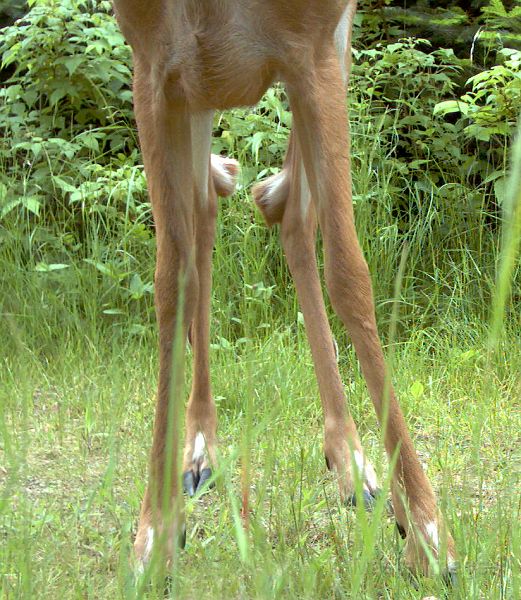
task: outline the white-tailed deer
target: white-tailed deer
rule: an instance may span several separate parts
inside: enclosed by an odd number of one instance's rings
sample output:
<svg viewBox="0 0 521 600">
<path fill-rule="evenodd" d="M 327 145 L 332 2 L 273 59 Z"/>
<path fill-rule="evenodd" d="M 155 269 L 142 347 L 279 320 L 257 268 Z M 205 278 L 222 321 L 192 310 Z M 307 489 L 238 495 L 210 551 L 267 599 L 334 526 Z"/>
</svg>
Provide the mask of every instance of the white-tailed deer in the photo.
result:
<svg viewBox="0 0 521 600">
<path fill-rule="evenodd" d="M 143 502 L 134 550 L 140 562 L 148 561 L 156 533 L 166 536 L 168 554 L 182 525 L 163 514 L 165 496 L 170 510 L 180 493 L 174 459 L 167 455 L 167 421 L 173 336 L 180 319 L 184 338 L 190 329 L 194 360 L 193 385 L 186 413 L 186 436 L 183 459 L 184 489 L 191 495 L 206 482 L 216 459 L 216 412 L 209 381 L 209 316 L 211 289 L 211 266 L 217 195 L 231 195 L 237 170 L 235 161 L 210 154 L 214 110 L 256 103 L 273 80 L 284 81 L 295 120 L 283 171 L 254 188 L 254 198 L 268 224 L 281 223 L 281 241 L 296 286 L 314 362 L 324 414 L 324 449 L 327 465 L 337 474 L 341 498 L 348 503 L 354 497 L 354 469 L 358 469 L 363 482 L 364 500 L 369 506 L 378 490 L 374 470 L 364 455 L 355 425 L 349 413 L 335 355 L 334 344 L 324 305 L 315 255 L 316 224 L 322 231 L 325 260 L 325 281 L 332 305 L 350 334 L 379 420 L 385 422 L 384 445 L 389 456 L 398 455 L 391 485 L 396 522 L 406 539 L 406 560 L 410 566 L 422 572 L 428 571 L 430 554 L 436 557 L 444 544 L 449 572 L 454 571 L 454 545 L 438 511 L 435 495 L 419 461 L 392 387 L 386 389 L 386 366 L 376 327 L 370 276 L 357 239 L 352 206 L 346 88 L 351 59 L 351 28 L 357 0 L 115 0 L 117 19 L 133 51 L 135 111 L 157 233 L 156 303 L 160 342 L 159 384 L 148 487 Z M 183 315 L 177 312 L 181 280 L 184 284 Z M 168 463 L 175 473 L 164 473 Z"/>
</svg>

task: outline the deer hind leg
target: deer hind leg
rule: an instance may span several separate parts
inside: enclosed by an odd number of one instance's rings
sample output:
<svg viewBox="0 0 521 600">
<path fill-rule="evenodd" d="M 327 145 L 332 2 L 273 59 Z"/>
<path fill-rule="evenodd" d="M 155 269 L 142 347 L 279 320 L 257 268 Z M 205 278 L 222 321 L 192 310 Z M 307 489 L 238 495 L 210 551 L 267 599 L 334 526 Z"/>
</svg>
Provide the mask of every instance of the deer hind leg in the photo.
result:
<svg viewBox="0 0 521 600">
<path fill-rule="evenodd" d="M 268 226 L 282 222 L 288 198 L 290 186 L 292 158 L 295 151 L 293 149 L 295 145 L 295 135 L 291 130 L 289 141 L 288 151 L 281 171 L 257 184 L 253 188 L 252 192 L 254 200 Z M 342 76 L 344 87 L 348 85 L 352 61 L 351 50 L 352 24 L 356 10 L 356 1 L 349 0 L 336 27 L 333 40 L 339 60 L 342 66 Z"/>
<path fill-rule="evenodd" d="M 303 313 L 317 377 L 324 414 L 324 449 L 327 466 L 337 474 L 341 497 L 347 503 L 356 503 L 354 464 L 358 470 L 358 474 L 362 483 L 364 504 L 370 508 L 379 489 L 373 467 L 365 458 L 355 425 L 346 408 L 346 400 L 338 368 L 333 339 L 325 309 L 316 260 L 315 249 L 316 215 L 310 203 L 310 194 L 296 138 L 293 133 L 290 142 L 283 172 L 286 179 L 286 199 L 281 228 L 281 239 Z"/>
<path fill-rule="evenodd" d="M 212 280 L 212 255 L 215 233 L 215 225 L 217 210 L 217 195 L 230 195 L 235 187 L 235 179 L 238 169 L 237 163 L 232 159 L 210 154 L 213 117 L 213 110 L 192 115 L 191 121 L 195 203 L 195 257 L 198 276 L 199 289 L 198 300 L 193 321 L 190 328 L 190 339 L 193 349 L 193 379 L 191 393 L 186 412 L 186 435 L 183 459 L 183 487 L 190 497 L 201 490 L 211 475 L 211 466 L 216 464 L 216 430 L 217 422 L 216 409 L 211 391 L 209 365 L 209 318 Z"/>
<path fill-rule="evenodd" d="M 149 561 L 153 546 L 158 545 L 165 558 L 169 561 L 184 527 L 182 520 L 182 497 L 178 488 L 178 473 L 177 438 L 179 405 L 171 404 L 177 402 L 182 392 L 184 342 L 189 324 L 193 318 L 198 295 L 198 280 L 195 256 L 194 219 L 194 186 L 192 172 L 190 113 L 186 105 L 180 100 L 173 102 L 168 97 L 169 88 L 156 77 L 135 56 L 134 95 L 135 111 L 156 228 L 157 256 L 155 279 L 155 301 L 159 332 L 159 379 L 152 448 L 150 454 L 149 481 L 142 505 L 139 524 L 134 547 L 138 561 L 143 564 Z M 176 342 L 179 349 L 176 362 L 176 389 L 170 392 L 173 346 Z"/>
<path fill-rule="evenodd" d="M 454 567 L 454 551 L 452 539 L 443 524 L 432 488 L 420 464 L 407 429 L 403 416 L 392 389 L 389 390 L 386 419 L 384 400 L 386 373 L 383 354 L 376 327 L 370 277 L 357 239 L 352 208 L 347 114 L 340 66 L 333 47 L 331 51 L 305 73 L 300 72 L 294 77 L 289 76 L 289 89 L 295 125 L 324 243 L 326 284 L 333 307 L 349 331 L 380 422 L 386 422 L 384 437 L 385 447 L 390 458 L 397 452 L 397 463 L 393 476 L 392 490 L 396 517 L 399 525 L 407 536 L 406 559 L 411 566 L 424 572 L 428 571 L 428 548 L 437 557 L 445 545 L 449 569 Z"/>
</svg>

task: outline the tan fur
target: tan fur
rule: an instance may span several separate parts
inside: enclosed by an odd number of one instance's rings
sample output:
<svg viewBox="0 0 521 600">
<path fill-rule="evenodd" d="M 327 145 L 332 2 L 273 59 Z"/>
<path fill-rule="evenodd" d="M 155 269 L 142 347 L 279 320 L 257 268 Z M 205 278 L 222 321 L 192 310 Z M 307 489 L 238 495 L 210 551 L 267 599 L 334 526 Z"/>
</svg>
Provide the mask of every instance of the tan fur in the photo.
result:
<svg viewBox="0 0 521 600">
<path fill-rule="evenodd" d="M 192 165 L 192 159 L 211 161 L 204 153 L 191 151 L 191 119 L 200 112 L 256 103 L 272 81 L 279 78 L 286 84 L 294 116 L 294 126 L 281 176 L 258 185 L 253 194 L 268 223 L 281 222 L 281 239 L 302 308 L 316 372 L 324 413 L 324 449 L 328 465 L 337 473 L 341 497 L 346 498 L 353 493 L 353 453 L 366 464 L 354 422 L 347 411 L 345 394 L 335 358 L 334 344 L 326 314 L 315 255 L 315 232 L 319 224 L 324 243 L 326 285 L 332 304 L 351 336 L 379 419 L 383 421 L 386 368 L 376 326 L 370 276 L 357 239 L 352 209 L 348 127 L 345 98 L 351 55 L 350 38 L 356 0 L 115 0 L 116 14 L 124 34 L 132 47 L 135 67 L 134 97 L 137 120 L 157 232 L 156 305 L 160 336 L 160 365 L 158 398 L 150 463 L 150 482 L 143 504 L 135 546 L 137 558 L 144 561 L 154 538 L 149 527 L 161 533 L 165 526 L 160 500 L 164 493 L 165 441 L 172 340 L 176 321 L 181 318 L 185 335 L 190 326 L 194 355 L 193 385 L 186 413 L 186 440 L 182 469 L 194 469 L 194 444 L 204 436 L 206 451 L 205 465 L 215 463 L 216 413 L 209 381 L 209 316 L 211 285 L 211 262 L 216 210 L 216 193 L 231 194 L 231 180 L 238 168 L 233 161 L 224 162 L 225 178 L 214 158 L 209 173 L 207 202 L 199 202 L 195 174 L 204 172 L 206 165 Z M 397 466 L 393 475 L 393 498 L 397 520 L 407 533 L 407 560 L 411 566 L 427 572 L 428 562 L 420 537 L 437 553 L 428 531 L 439 531 L 440 539 L 447 538 L 449 561 L 454 559 L 453 543 L 439 515 L 433 490 L 420 465 L 393 389 L 389 388 L 385 445 L 390 457 L 398 450 Z M 184 315 L 177 314 L 180 274 L 184 283 Z M 168 495 L 173 504 L 180 494 L 175 472 Z M 301 182 L 308 181 L 312 199 L 308 209 Z M 180 523 L 172 523 L 168 535 L 173 539 Z"/>
</svg>

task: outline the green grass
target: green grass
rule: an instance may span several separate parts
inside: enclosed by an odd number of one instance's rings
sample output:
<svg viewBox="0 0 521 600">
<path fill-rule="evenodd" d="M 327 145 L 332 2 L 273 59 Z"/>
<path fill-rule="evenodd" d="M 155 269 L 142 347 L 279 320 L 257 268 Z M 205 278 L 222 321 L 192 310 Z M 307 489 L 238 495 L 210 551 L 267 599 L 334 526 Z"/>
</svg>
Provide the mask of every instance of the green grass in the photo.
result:
<svg viewBox="0 0 521 600">
<path fill-rule="evenodd" d="M 121 296 L 125 283 L 64 252 L 56 261 L 70 267 L 47 273 L 36 268 L 46 247 L 23 238 L 20 227 L 4 225 L 0 259 L 2 267 L 2 347 L 0 411 L 0 598 L 161 598 L 161 585 L 133 585 L 131 547 L 144 485 L 155 398 L 157 357 L 150 293 L 142 298 L 138 311 L 130 303 L 112 311 L 112 300 Z M 310 354 L 292 286 L 280 251 L 277 232 L 263 229 L 244 193 L 222 206 L 216 251 L 212 333 L 212 380 L 219 413 L 220 461 L 217 487 L 197 502 L 187 502 L 187 548 L 180 554 L 173 585 L 178 598 L 418 598 L 445 594 L 440 579 L 413 580 L 401 561 L 403 545 L 383 505 L 370 517 L 340 506 L 335 482 L 326 471 L 322 450 L 322 417 Z M 521 598 L 521 537 L 519 493 L 521 478 L 521 320 L 516 308 L 517 286 L 510 302 L 507 282 L 518 263 L 509 260 L 496 301 L 495 324 L 502 322 L 503 304 L 507 307 L 505 332 L 494 329 L 495 348 L 491 347 L 484 300 L 492 295 L 494 275 L 486 275 L 500 250 L 490 231 L 470 249 L 459 239 L 449 248 L 432 238 L 433 232 L 419 220 L 410 242 L 399 305 L 398 334 L 394 348 L 394 382 L 423 463 L 432 479 L 456 542 L 459 556 L 459 583 L 450 598 Z M 358 222 L 376 282 L 377 309 L 384 340 L 388 338 L 392 309 L 386 290 L 400 258 L 402 238 L 381 233 L 390 191 L 381 183 L 382 208 L 370 240 L 370 210 L 357 205 Z M 384 482 L 387 469 L 376 421 L 354 353 L 336 319 L 332 323 L 341 348 L 340 364 L 350 405 L 365 447 Z M 87 241 L 92 260 L 123 258 L 122 271 L 137 265 L 136 240 L 110 240 L 110 223 L 91 227 Z M 248 460 L 252 514 L 248 534 L 240 528 L 241 460 Z M 153 249 L 146 239 L 139 252 L 146 271 L 153 266 Z M 515 236 L 504 236 L 510 244 L 515 255 Z M 431 260 L 431 273 L 420 272 Z M 428 259 L 416 252 L 426 246 Z"/>
<path fill-rule="evenodd" d="M 110 195 L 80 215 L 82 239 L 71 234 L 79 217 L 72 211 L 69 220 L 44 224 L 26 211 L 12 212 L 0 224 L 0 347 L 4 350 L 0 369 L 0 598 L 161 598 L 162 586 L 134 586 L 130 559 L 133 536 L 145 483 L 155 398 L 157 356 L 151 292 L 131 287 L 136 272 L 145 284 L 152 281 L 154 253 L 147 205 L 132 220 Z M 322 450 L 322 417 L 310 354 L 290 279 L 280 249 L 277 232 L 265 229 L 244 192 L 221 204 L 216 251 L 212 333 L 212 381 L 219 414 L 220 462 L 217 487 L 197 502 L 187 502 L 187 548 L 180 556 L 173 583 L 178 598 L 418 598 L 445 594 L 440 579 L 413 580 L 402 564 L 403 544 L 382 504 L 371 517 L 340 506 L 335 482 L 326 471 Z M 354 150 L 354 177 L 357 224 L 375 283 L 378 319 L 385 341 L 391 325 L 396 328 L 393 378 L 419 453 L 436 488 L 459 553 L 459 584 L 448 596 L 456 598 L 521 598 L 521 443 L 521 320 L 519 310 L 519 260 L 515 258 L 516 235 L 508 235 L 498 295 L 490 309 L 501 246 L 494 215 L 486 214 L 485 205 L 471 224 L 444 229 L 444 217 L 457 224 L 457 209 L 438 205 L 416 189 L 405 189 L 412 210 L 405 237 L 395 221 L 392 198 L 404 179 L 393 166 L 384 162 L 378 131 L 364 137 L 362 118 Z M 354 353 L 336 318 L 332 324 L 341 349 L 340 364 L 350 405 L 367 452 L 385 482 L 386 468 L 376 421 Z M 241 462 L 247 459 L 252 512 L 248 534 L 240 528 Z M 409 244 L 397 320 L 391 324 L 393 287 L 405 240 Z M 246 153 L 240 157 L 253 179 L 262 166 Z M 133 203 L 132 182 L 128 183 L 127 209 Z M 495 319 L 492 338 L 488 324 L 491 313 Z M 513 221 L 514 203 L 504 222 Z M 518 277 L 511 293 L 506 283 Z"/>
<path fill-rule="evenodd" d="M 139 299 L 139 305 L 118 303 L 128 290 L 127 279 L 100 270 L 66 251 L 44 262 L 70 265 L 54 272 L 41 271 L 37 265 L 45 254 L 45 242 L 23 237 L 21 223 L 3 225 L 0 340 L 3 348 L 0 396 L 0 598 L 160 598 L 162 586 L 134 586 L 130 559 L 132 542 L 145 481 L 155 398 L 157 355 L 150 293 Z M 173 584 L 178 598 L 417 598 L 444 593 L 440 579 L 412 580 L 401 560 L 403 545 L 382 505 L 370 518 L 339 505 L 336 485 L 326 470 L 322 450 L 322 417 L 309 349 L 276 232 L 264 229 L 244 193 L 222 203 L 216 250 L 212 332 L 212 380 L 219 413 L 220 463 L 217 487 L 198 501 L 187 503 L 187 548 L 180 556 Z M 420 212 L 411 238 L 399 302 L 398 333 L 394 347 L 394 381 L 421 458 L 433 482 L 456 541 L 459 557 L 459 585 L 449 595 L 455 598 L 519 598 L 521 582 L 521 520 L 519 498 L 521 478 L 521 319 L 517 309 L 518 283 L 510 297 L 507 282 L 519 263 L 509 260 L 496 301 L 496 350 L 492 353 L 487 317 L 494 284 L 492 265 L 497 263 L 499 238 L 489 229 L 468 248 L 463 239 L 440 239 Z M 389 228 L 391 191 L 382 181 L 376 191 L 383 200 L 372 230 L 370 208 L 357 204 L 357 220 L 376 282 L 377 308 L 383 339 L 387 339 L 392 310 L 389 290 L 400 259 L 403 239 Z M 332 324 L 341 348 L 340 364 L 350 405 L 366 449 L 384 482 L 387 474 L 376 421 L 354 353 L 335 318 Z M 86 238 L 89 260 L 118 265 L 122 272 L 152 271 L 153 241 L 110 237 L 111 223 L 93 221 Z M 252 513 L 250 530 L 245 536 L 238 517 L 241 493 L 241 459 L 248 459 Z M 500 335 L 504 304 L 507 308 L 504 335 Z M 249 433 L 249 453 L 244 453 L 245 431 Z M 510 244 L 515 255 L 515 236 L 504 236 Z M 369 186 L 359 174 L 356 186 Z"/>
<path fill-rule="evenodd" d="M 180 598 L 292 597 L 305 598 L 412 598 L 441 593 L 438 580 L 419 580 L 417 591 L 400 560 L 402 545 L 389 516 L 363 517 L 339 506 L 336 485 L 326 473 L 321 446 L 321 413 L 310 355 L 302 328 L 295 319 L 287 327 L 246 345 L 214 350 L 212 368 L 214 391 L 219 408 L 221 465 L 218 486 L 199 501 L 187 504 L 188 542 L 178 566 L 176 586 Z M 92 345 L 88 339 L 60 340 L 49 361 L 25 349 L 4 358 L 2 366 L 0 549 L 2 598 L 136 598 L 129 565 L 130 545 L 145 481 L 156 381 L 156 356 L 154 344 Z M 521 339 L 519 330 L 510 332 L 492 363 L 488 359 L 485 332 L 480 325 L 462 327 L 455 321 L 453 335 L 417 332 L 396 347 L 395 382 L 422 460 L 435 485 L 456 540 L 460 561 L 459 587 L 453 592 L 456 598 L 518 598 L 520 590 L 520 433 Z M 352 351 L 342 351 L 341 366 L 352 411 L 370 458 L 384 471 L 376 421 Z M 240 465 L 238 459 L 247 403 L 252 407 L 251 480 L 251 527 L 242 556 L 233 514 L 240 496 Z M 369 530 L 374 534 L 374 545 L 363 541 Z M 161 597 L 152 587 L 143 597 Z"/>
</svg>

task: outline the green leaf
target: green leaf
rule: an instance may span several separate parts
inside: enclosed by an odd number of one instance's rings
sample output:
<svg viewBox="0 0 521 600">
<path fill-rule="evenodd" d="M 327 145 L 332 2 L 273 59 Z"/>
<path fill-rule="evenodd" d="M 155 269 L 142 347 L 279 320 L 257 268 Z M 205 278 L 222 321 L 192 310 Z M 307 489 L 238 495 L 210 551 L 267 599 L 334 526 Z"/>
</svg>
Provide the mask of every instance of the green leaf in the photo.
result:
<svg viewBox="0 0 521 600">
<path fill-rule="evenodd" d="M 417 400 L 418 399 L 424 394 L 424 388 L 423 384 L 419 381 L 416 380 L 411 386 L 409 390 L 413 398 Z"/>
<path fill-rule="evenodd" d="M 435 115 L 443 115 L 454 113 L 460 113 L 466 116 L 468 113 L 468 104 L 457 100 L 450 100 L 448 101 L 444 101 L 439 103 L 434 106 L 433 113 Z"/>
<path fill-rule="evenodd" d="M 507 185 L 508 181 L 507 176 L 502 177 L 498 178 L 494 181 L 494 193 L 496 197 L 497 201 L 500 206 L 503 205 L 505 199 L 508 191 Z"/>
<path fill-rule="evenodd" d="M 134 299 L 138 299 L 142 297 L 144 292 L 144 285 L 139 274 L 134 274 L 131 279 L 129 287 L 131 295 Z"/>
<path fill-rule="evenodd" d="M 17 199 L 12 200 L 7 203 L 3 206 L 1 211 L 0 214 L 0 218 L 3 218 L 9 213 L 16 207 L 20 205 L 22 202 L 21 198 L 17 198 Z"/>
<path fill-rule="evenodd" d="M 62 178 L 55 175 L 52 178 L 52 180 L 58 188 L 65 192 L 69 193 L 73 193 L 76 192 L 76 187 L 70 184 Z"/>
<path fill-rule="evenodd" d="M 63 63 L 67 69 L 69 76 L 72 76 L 80 65 L 87 60 L 84 56 L 80 55 L 73 56 L 67 57 L 63 59 Z"/>
<path fill-rule="evenodd" d="M 61 88 L 56 88 L 51 94 L 49 98 L 50 105 L 53 106 L 57 105 L 59 101 L 67 95 L 67 93 L 65 89 Z"/>
<path fill-rule="evenodd" d="M 112 268 L 102 263 L 95 261 L 91 259 L 84 259 L 84 261 L 90 264 L 96 268 L 102 274 L 110 277 L 113 278 L 115 274 Z"/>
<path fill-rule="evenodd" d="M 35 267 L 35 271 L 40 272 L 47 272 L 58 271 L 66 269 L 70 267 L 70 265 L 59 263 L 54 263 L 48 264 L 43 262 L 39 262 Z"/>
<path fill-rule="evenodd" d="M 96 153 L 98 153 L 100 149 L 99 144 L 97 137 L 93 134 L 88 132 L 80 136 L 78 136 L 78 140 L 86 147 Z"/>
<path fill-rule="evenodd" d="M 22 203 L 25 208 L 29 211 L 38 216 L 41 205 L 41 201 L 36 197 L 34 196 L 22 197 Z"/>
</svg>

